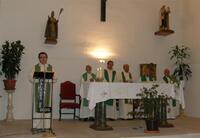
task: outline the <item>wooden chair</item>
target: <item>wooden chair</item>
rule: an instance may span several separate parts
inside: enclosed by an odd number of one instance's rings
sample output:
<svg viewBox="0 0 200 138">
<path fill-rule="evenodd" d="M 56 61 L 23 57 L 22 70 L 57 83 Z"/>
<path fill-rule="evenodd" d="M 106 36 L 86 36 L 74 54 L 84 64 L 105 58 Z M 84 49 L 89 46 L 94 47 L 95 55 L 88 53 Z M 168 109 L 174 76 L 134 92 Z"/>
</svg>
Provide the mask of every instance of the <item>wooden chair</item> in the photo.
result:
<svg viewBox="0 0 200 138">
<path fill-rule="evenodd" d="M 59 122 L 61 119 L 61 115 L 64 114 L 73 114 L 73 119 L 77 118 L 75 117 L 79 118 L 79 116 L 76 116 L 76 109 L 79 109 L 79 115 L 80 113 L 80 102 L 81 104 L 80 98 L 81 100 L 80 95 L 77 95 L 76 92 L 76 85 L 73 83 L 69 81 L 64 81 L 66 82 L 61 83 L 60 88 L 60 96 L 59 113 Z M 62 109 L 72 109 L 74 110 L 73 113 L 66 112 L 62 113 Z M 78 98 L 78 103 L 77 101 Z"/>
</svg>

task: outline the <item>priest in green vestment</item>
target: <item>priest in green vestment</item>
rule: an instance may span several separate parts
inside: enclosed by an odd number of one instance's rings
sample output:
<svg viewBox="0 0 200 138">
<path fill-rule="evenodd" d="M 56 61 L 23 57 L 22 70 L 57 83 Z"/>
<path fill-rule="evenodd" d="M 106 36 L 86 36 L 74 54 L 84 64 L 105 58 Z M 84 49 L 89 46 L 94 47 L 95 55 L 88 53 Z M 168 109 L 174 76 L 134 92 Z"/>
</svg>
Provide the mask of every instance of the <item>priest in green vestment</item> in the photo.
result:
<svg viewBox="0 0 200 138">
<path fill-rule="evenodd" d="M 133 106 L 132 104 L 133 100 L 131 99 L 120 99 L 119 102 L 119 118 L 125 119 L 129 119 L 133 117 L 127 113 L 131 112 L 133 110 Z M 133 82 L 133 78 L 131 72 L 129 70 L 129 64 L 124 64 L 123 67 L 123 71 L 121 73 L 121 81 L 125 83 L 131 83 Z"/>
<path fill-rule="evenodd" d="M 39 63 L 34 66 L 30 75 L 30 80 L 33 84 L 33 98 L 34 96 L 33 105 L 33 118 L 43 118 L 50 117 L 50 114 L 49 114 L 52 110 L 51 103 L 52 103 L 51 99 L 52 89 L 52 81 L 55 82 L 56 82 L 55 73 L 54 69 L 51 65 L 47 63 L 48 57 L 47 53 L 43 52 L 38 53 Z M 35 119 L 33 122 L 33 128 L 49 128 L 50 126 L 50 121 L 49 119 L 45 119 L 45 121 L 44 122 L 39 119 Z M 53 79 L 37 79 L 33 78 L 34 71 L 35 72 L 51 72 L 54 74 Z M 44 114 L 45 112 L 45 116 Z"/>
<path fill-rule="evenodd" d="M 132 83 L 133 81 L 132 75 L 130 71 L 129 70 L 129 65 L 128 64 L 124 64 L 123 67 L 123 71 L 121 73 L 121 78 L 122 82 L 128 82 Z"/>
<path fill-rule="evenodd" d="M 107 63 L 107 69 L 104 69 L 104 80 L 107 82 L 115 82 L 116 80 L 116 72 L 113 68 L 114 64 L 115 63 L 111 60 L 110 59 Z M 108 100 L 104 103 L 106 103 L 106 117 L 110 119 L 117 119 L 117 113 L 116 100 L 111 99 L 109 100 Z"/>
<path fill-rule="evenodd" d="M 89 118 L 93 118 L 94 116 L 94 110 L 90 110 L 88 106 L 89 106 L 89 103 L 87 99 L 86 98 L 82 98 L 81 106 L 80 111 L 80 118 L 84 120 L 87 120 Z M 92 82 L 96 80 L 96 76 L 93 72 L 92 74 L 92 66 L 90 65 L 86 65 L 86 69 L 85 67 L 86 72 L 82 74 L 81 81 L 81 83 L 88 82 Z"/>
<path fill-rule="evenodd" d="M 171 99 L 169 102 L 169 105 L 167 107 L 167 118 L 175 119 L 179 114 L 180 109 L 180 105 L 179 101 L 175 99 Z M 165 83 L 174 84 L 175 84 L 176 87 L 178 87 L 179 83 L 178 85 L 178 81 L 175 77 L 175 76 L 170 74 L 170 70 L 166 68 L 163 73 L 164 73 L 163 80 Z"/>
<path fill-rule="evenodd" d="M 165 69 L 164 72 L 164 74 L 163 79 L 165 83 L 169 83 L 174 84 L 174 83 L 178 84 L 178 80 L 176 79 L 174 75 L 170 75 L 170 70 L 169 69 Z"/>
</svg>

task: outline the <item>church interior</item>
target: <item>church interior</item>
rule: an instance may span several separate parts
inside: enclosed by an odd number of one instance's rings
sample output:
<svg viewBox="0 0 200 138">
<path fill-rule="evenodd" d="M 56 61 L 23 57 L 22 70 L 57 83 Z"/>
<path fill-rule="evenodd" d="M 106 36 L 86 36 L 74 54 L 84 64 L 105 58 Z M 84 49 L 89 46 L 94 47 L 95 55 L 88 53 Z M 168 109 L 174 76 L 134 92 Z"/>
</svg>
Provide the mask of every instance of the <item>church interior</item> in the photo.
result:
<svg viewBox="0 0 200 138">
<path fill-rule="evenodd" d="M 48 63 L 52 65 L 55 72 L 56 81 L 52 82 L 51 107 L 52 131 L 54 135 L 48 137 L 67 138 L 90 138 L 94 137 L 105 138 L 111 138 L 156 137 L 165 138 L 169 137 L 180 138 L 178 137 L 187 138 L 188 137 L 195 138 L 200 136 L 200 130 L 198 126 L 200 121 L 200 93 L 199 95 L 200 67 L 199 58 L 200 44 L 198 24 L 200 23 L 199 8 L 200 0 L 89 0 L 61 0 L 57 1 L 53 0 L 0 0 L 0 40 L 1 44 L 0 53 L 2 51 L 2 47 L 6 41 L 12 42 L 20 40 L 24 48 L 20 66 L 21 70 L 16 76 L 16 85 L 14 90 L 8 90 L 4 88 L 3 80 L 5 79 L 4 72 L 0 75 L 0 117 L 0 137 L 16 138 L 29 137 L 31 138 L 44 137 L 43 132 L 34 134 L 31 132 L 33 116 L 34 101 L 33 96 L 34 96 L 35 86 L 30 78 L 34 65 L 39 64 L 38 53 L 43 52 L 48 53 Z M 154 74 L 156 83 L 163 83 L 163 71 L 167 68 L 173 73 L 175 65 L 169 52 L 176 46 L 186 46 L 190 51 L 190 59 L 185 62 L 190 65 L 191 75 L 187 80 L 185 78 L 182 96 L 183 103 L 178 114 L 175 118 L 167 120 L 175 126 L 168 128 L 160 128 L 160 132 L 150 133 L 144 133 L 145 125 L 144 120 L 140 119 L 120 119 L 107 121 L 107 124 L 111 125 L 114 130 L 104 131 L 97 131 L 90 128 L 93 121 L 85 121 L 78 119 L 73 119 L 72 115 L 63 115 L 61 121 L 59 121 L 59 111 L 61 84 L 67 81 L 74 82 L 76 94 L 80 94 L 82 82 L 81 78 L 85 70 L 86 65 L 91 65 L 93 73 L 99 77 L 103 75 L 101 71 L 106 68 L 108 61 L 113 61 L 113 68 L 117 73 L 117 78 L 123 69 L 123 64 L 128 64 L 132 75 L 132 84 L 141 82 L 140 78 L 142 70 L 140 65 L 154 64 Z M 166 6 L 167 16 L 162 21 L 162 7 Z M 52 27 L 50 22 L 55 22 L 57 25 Z M 0 65 L 0 70 L 2 67 L 3 61 Z M 2 55 L 0 55 L 0 60 L 2 61 Z M 79 110 L 75 113 L 79 115 Z M 100 77 L 98 81 L 102 81 Z M 53 20 L 50 19 L 54 16 Z"/>
</svg>

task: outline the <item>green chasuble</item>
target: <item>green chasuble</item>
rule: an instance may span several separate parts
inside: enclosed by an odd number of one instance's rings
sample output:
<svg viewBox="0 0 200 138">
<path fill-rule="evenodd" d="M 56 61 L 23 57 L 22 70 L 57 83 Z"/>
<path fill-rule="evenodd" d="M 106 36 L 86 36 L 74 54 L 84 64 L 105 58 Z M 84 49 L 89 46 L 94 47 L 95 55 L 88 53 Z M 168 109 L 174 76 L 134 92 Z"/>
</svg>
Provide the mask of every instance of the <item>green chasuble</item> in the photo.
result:
<svg viewBox="0 0 200 138">
<path fill-rule="evenodd" d="M 96 79 L 96 75 L 93 73 L 90 74 L 86 72 L 82 75 L 82 77 L 84 81 L 88 81 L 88 75 L 91 75 L 92 79 L 96 80 L 94 79 Z M 83 106 L 88 106 L 89 104 L 89 100 L 88 102 L 87 98 L 83 98 Z"/>
<path fill-rule="evenodd" d="M 43 90 L 42 91 L 41 84 L 42 83 L 36 82 L 35 83 L 35 108 L 36 112 L 41 112 L 40 109 L 40 108 L 45 107 L 50 107 L 50 86 L 51 86 L 50 82 L 46 82 L 45 86 L 45 90 L 44 90 L 45 92 L 44 99 L 41 99 L 41 95 Z M 35 72 L 40 72 L 41 70 L 40 66 L 41 65 L 37 64 L 35 66 Z M 47 71 L 48 72 L 52 72 L 52 66 L 48 64 Z M 44 106 L 43 104 L 43 100 L 45 101 Z"/>
<path fill-rule="evenodd" d="M 110 79 L 111 79 L 111 83 L 112 82 L 114 82 L 116 75 L 116 71 L 113 70 L 112 73 L 112 78 L 111 78 L 109 78 L 109 75 L 107 70 L 104 70 L 104 77 L 107 82 L 110 82 Z M 112 106 L 113 105 L 113 101 L 111 98 L 109 101 L 108 99 L 105 103 L 108 105 Z"/>
</svg>

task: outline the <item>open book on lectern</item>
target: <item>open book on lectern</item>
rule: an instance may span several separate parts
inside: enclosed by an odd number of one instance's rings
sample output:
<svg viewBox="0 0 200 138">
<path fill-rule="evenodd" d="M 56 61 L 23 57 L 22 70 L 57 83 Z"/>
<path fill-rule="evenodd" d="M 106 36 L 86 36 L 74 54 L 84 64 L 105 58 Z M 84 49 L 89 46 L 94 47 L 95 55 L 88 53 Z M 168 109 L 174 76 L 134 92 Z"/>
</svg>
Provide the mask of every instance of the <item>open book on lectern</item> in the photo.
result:
<svg viewBox="0 0 200 138">
<path fill-rule="evenodd" d="M 34 72 L 33 78 L 36 79 L 53 79 L 54 73 L 55 72 Z"/>
</svg>

